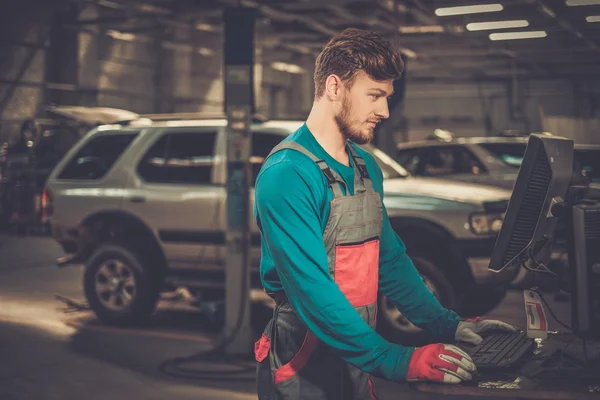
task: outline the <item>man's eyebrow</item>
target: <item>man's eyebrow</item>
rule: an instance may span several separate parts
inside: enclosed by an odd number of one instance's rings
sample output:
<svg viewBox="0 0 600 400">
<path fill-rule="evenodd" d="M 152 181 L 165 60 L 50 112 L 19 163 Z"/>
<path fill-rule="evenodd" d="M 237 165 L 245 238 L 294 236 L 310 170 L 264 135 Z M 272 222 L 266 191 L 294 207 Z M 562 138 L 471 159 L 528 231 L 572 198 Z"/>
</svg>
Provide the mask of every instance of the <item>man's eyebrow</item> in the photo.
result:
<svg viewBox="0 0 600 400">
<path fill-rule="evenodd" d="M 388 93 L 384 90 L 379 88 L 372 88 L 369 90 L 378 92 L 379 95 L 384 96 Z M 389 97 L 393 96 L 394 92 L 393 90 L 392 93 L 387 96 Z"/>
</svg>

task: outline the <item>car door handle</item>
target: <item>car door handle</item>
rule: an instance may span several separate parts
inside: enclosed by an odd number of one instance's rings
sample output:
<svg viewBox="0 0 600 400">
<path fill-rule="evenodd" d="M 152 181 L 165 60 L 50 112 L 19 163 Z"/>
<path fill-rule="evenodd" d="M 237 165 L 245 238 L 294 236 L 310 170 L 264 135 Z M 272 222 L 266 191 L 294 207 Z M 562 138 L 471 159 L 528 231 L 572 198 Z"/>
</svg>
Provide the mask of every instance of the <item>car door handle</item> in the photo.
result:
<svg viewBox="0 0 600 400">
<path fill-rule="evenodd" d="M 142 203 L 146 202 L 146 198 L 143 196 L 133 196 L 129 198 L 129 201 L 133 203 Z"/>
</svg>

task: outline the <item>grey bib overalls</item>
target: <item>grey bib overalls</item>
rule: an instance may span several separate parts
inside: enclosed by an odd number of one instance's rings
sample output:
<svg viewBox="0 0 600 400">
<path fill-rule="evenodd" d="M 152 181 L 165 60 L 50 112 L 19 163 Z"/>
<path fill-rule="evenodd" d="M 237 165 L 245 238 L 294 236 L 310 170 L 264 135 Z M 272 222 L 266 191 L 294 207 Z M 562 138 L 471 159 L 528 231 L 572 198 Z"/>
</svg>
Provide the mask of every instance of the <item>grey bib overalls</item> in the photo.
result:
<svg viewBox="0 0 600 400">
<path fill-rule="evenodd" d="M 258 399 L 263 400 L 373 400 L 377 399 L 371 379 L 368 374 L 345 362 L 310 332 L 298 317 L 283 293 L 274 294 L 277 304 L 272 319 L 267 325 L 261 338 L 255 345 L 255 356 L 258 363 L 257 370 Z M 355 165 L 354 196 L 343 195 L 340 185 L 345 185 L 341 177 L 314 155 L 297 143 L 288 141 L 281 143 L 273 149 L 269 156 L 282 149 L 291 149 L 302 152 L 318 164 L 327 179 L 329 188 L 333 193 L 334 197 L 330 204 L 331 210 L 323 235 L 323 239 L 327 249 L 329 270 L 331 277 L 355 309 L 371 327 L 375 330 L 378 292 L 379 240 L 382 231 L 383 209 L 380 195 L 375 192 L 364 161 L 350 145 L 348 147 Z"/>
</svg>

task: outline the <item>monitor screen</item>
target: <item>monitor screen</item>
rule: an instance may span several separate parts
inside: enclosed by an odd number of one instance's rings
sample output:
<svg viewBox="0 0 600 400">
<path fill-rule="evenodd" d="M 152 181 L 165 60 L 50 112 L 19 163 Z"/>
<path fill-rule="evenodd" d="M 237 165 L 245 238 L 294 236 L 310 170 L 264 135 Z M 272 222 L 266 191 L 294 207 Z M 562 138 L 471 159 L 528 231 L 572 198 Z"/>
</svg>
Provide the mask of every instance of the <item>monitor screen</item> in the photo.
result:
<svg viewBox="0 0 600 400">
<path fill-rule="evenodd" d="M 564 201 L 571 177 L 573 158 L 573 141 L 565 138 L 532 134 L 529 139 L 504 219 L 502 227 L 497 239 L 488 270 L 494 272 L 492 278 L 494 282 L 507 284 L 514 279 L 523 263 L 529 258 L 536 255 L 552 236 L 556 220 L 550 213 L 551 207 L 555 203 Z"/>
</svg>

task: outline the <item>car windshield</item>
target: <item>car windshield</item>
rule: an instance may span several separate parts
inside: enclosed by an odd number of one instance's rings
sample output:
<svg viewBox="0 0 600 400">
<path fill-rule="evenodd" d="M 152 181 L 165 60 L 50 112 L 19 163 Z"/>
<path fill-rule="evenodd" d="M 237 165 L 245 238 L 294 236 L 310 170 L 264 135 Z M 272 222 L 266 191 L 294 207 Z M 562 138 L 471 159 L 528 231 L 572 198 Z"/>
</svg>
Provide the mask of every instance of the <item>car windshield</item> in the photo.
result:
<svg viewBox="0 0 600 400">
<path fill-rule="evenodd" d="M 484 148 L 499 160 L 506 165 L 517 169 L 520 167 L 526 147 L 526 143 L 508 143 L 504 142 L 502 143 L 480 143 L 480 146 Z"/>
<path fill-rule="evenodd" d="M 600 147 L 582 147 L 574 149 L 574 162 L 573 167 L 574 171 L 582 171 L 583 175 L 587 177 L 592 182 L 600 182 Z M 480 145 L 506 165 L 516 168 L 520 167 L 526 147 L 526 143 L 480 143 Z"/>
<path fill-rule="evenodd" d="M 374 146 L 370 144 L 366 144 L 361 146 L 364 149 L 370 153 L 375 159 L 378 165 L 381 169 L 383 174 L 384 179 L 404 178 L 409 176 L 409 172 L 384 152 Z"/>
</svg>

